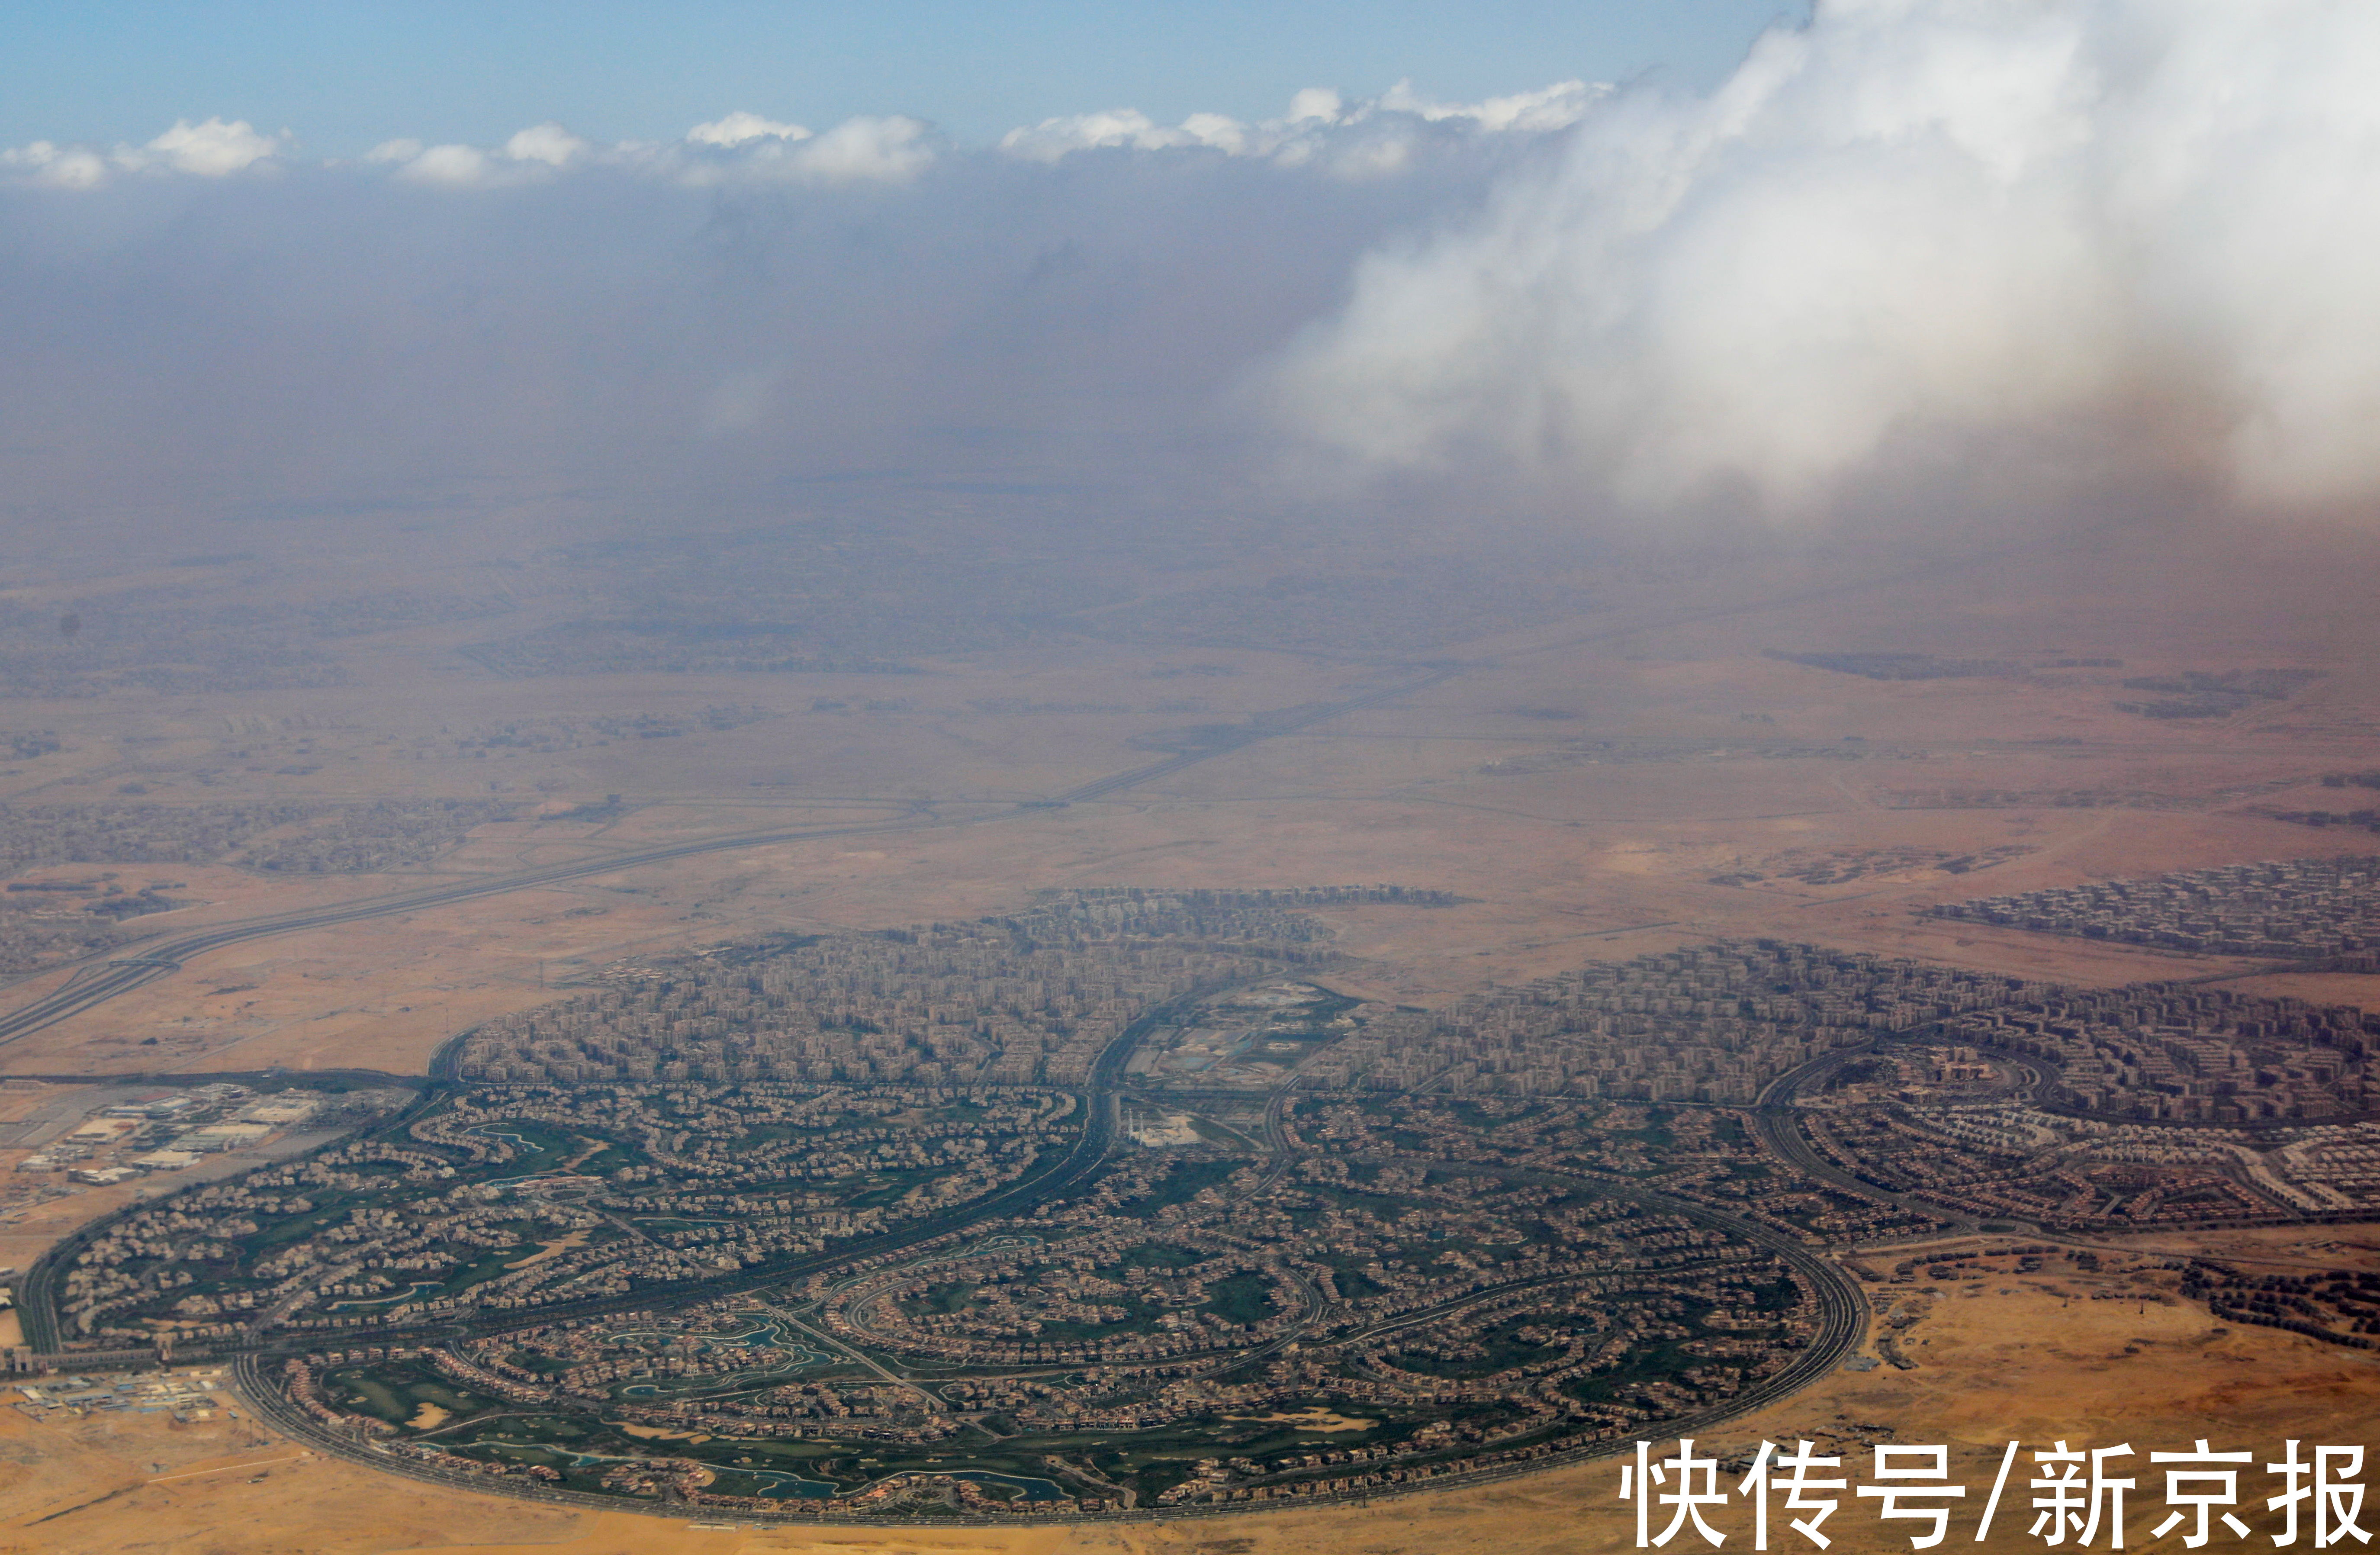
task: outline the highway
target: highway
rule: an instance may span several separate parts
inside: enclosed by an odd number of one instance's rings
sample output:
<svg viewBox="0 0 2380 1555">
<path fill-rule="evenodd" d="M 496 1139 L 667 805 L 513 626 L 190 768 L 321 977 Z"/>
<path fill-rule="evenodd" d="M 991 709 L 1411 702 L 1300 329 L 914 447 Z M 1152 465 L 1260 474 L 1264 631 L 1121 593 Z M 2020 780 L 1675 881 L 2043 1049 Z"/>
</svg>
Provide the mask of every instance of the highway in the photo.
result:
<svg viewBox="0 0 2380 1555">
<path fill-rule="evenodd" d="M 66 985 L 0 1016 L 0 1046 L 5 1046 L 177 971 L 185 962 L 213 950 L 258 939 L 415 912 L 698 856 L 807 840 L 953 829 L 1038 814 L 1064 805 L 1105 797 L 1273 738 L 1297 732 L 1356 711 L 1434 687 L 1461 672 L 1444 665 L 1357 696 L 1253 718 L 1245 725 L 1195 750 L 1078 785 L 1050 798 L 1006 803 L 973 816 L 945 817 L 927 811 L 883 821 L 740 832 L 445 883 L 416 892 L 391 893 L 326 907 L 236 921 L 139 946 L 137 954 L 88 966 Z"/>
<path fill-rule="evenodd" d="M 1082 784 L 1049 797 L 1008 803 L 974 816 L 944 817 L 927 812 L 875 823 L 748 832 L 465 881 L 323 908 L 230 923 L 140 947 L 139 954 L 88 967 L 67 984 L 0 1017 L 0 1047 L 73 1016 L 170 973 L 194 955 L 250 940 L 426 909 L 691 856 L 804 840 L 963 827 L 1014 818 L 1112 796 L 1236 751 L 1444 684 L 1473 666 L 1444 662 L 1410 666 L 1411 677 L 1334 701 L 1257 714 L 1196 748 Z M 1660 629 L 1746 616 L 1862 592 L 1914 577 L 1955 571 L 1993 558 L 1998 552 L 1927 563 L 1913 569 L 1760 600 L 1614 624 L 1516 650 L 1506 658 L 1538 657 Z"/>
<path fill-rule="evenodd" d="M 1820 1154 L 1803 1134 L 1793 1098 L 1804 1083 L 1826 1077 L 1842 1066 L 1876 1053 L 1878 1046 L 1873 1042 L 1819 1056 L 1777 1077 L 1762 1088 L 1750 1113 L 1753 1127 L 1765 1149 L 1813 1181 L 1827 1184 L 1851 1194 L 1949 1223 L 1943 1234 L 1974 1230 L 1979 1222 L 1956 1215 L 1942 1206 L 1898 1193 L 1856 1177 Z"/>
</svg>

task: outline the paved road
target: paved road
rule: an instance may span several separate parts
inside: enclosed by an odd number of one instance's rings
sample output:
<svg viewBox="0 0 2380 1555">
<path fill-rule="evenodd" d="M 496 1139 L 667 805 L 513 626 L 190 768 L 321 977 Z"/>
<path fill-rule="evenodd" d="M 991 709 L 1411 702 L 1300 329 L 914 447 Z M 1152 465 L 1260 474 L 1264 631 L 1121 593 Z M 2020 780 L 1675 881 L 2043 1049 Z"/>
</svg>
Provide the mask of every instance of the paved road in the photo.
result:
<svg viewBox="0 0 2380 1555">
<path fill-rule="evenodd" d="M 978 816 L 952 819 L 925 815 L 859 825 L 743 832 L 472 880 L 322 908 L 229 923 L 144 946 L 141 954 L 91 966 L 56 990 L 0 1017 L 0 1047 L 177 971 L 184 960 L 244 941 L 402 914 L 678 858 L 805 839 L 964 826 L 1037 813 L 1054 805 L 1110 796 L 1239 749 L 1442 684 L 1460 671 L 1442 665 L 1354 697 L 1260 717 L 1199 748 L 1070 789 L 1053 799 L 1009 805 Z M 1123 1064 L 1147 1026 L 1139 1022 L 1101 1056 L 1084 1098 L 1088 1114 L 1077 1149 L 1054 1170 L 968 1208 L 971 1220 L 1018 1213 L 1068 1191 L 1094 1171 L 1112 1141 Z M 40 1352 L 55 1352 L 64 1337 L 55 1318 L 57 1271 L 112 1216 L 81 1228 L 38 1260 L 19 1286 L 26 1338 Z M 895 1249 L 941 1232 L 892 1232 L 867 1245 L 851 1245 L 771 1274 L 796 1278 L 833 1263 Z M 431 1081 L 452 1081 L 457 1041 L 450 1040 L 431 1062 Z M 576 1306 L 540 1309 L 540 1320 L 585 1315 Z M 124 1079 L 120 1076 L 56 1075 L 59 1080 Z M 241 1075 L 227 1073 L 206 1077 L 238 1082 Z M 585 1305 L 587 1315 L 609 1309 L 601 1303 Z M 715 1283 L 725 1289 L 749 1282 L 732 1279 Z M 417 1079 L 390 1076 L 394 1083 L 419 1085 Z"/>
<path fill-rule="evenodd" d="M 950 818 L 926 813 L 876 823 L 744 832 L 473 880 L 310 911 L 227 924 L 141 947 L 139 954 L 89 966 L 67 985 L 0 1017 L 0 1047 L 169 974 L 190 957 L 243 941 L 406 913 L 685 857 L 801 840 L 960 827 L 1009 819 L 1114 795 L 1270 739 L 1298 733 L 1353 711 L 1433 688 L 1457 677 L 1471 666 L 1447 662 L 1414 667 L 1409 677 L 1346 699 L 1257 715 L 1190 750 L 1076 786 L 1048 798 L 1006 805 L 975 816 Z M 1940 576 L 1992 560 L 1999 552 L 1983 552 L 1970 556 L 1940 559 L 1907 570 L 1761 600 L 1615 624 L 1515 650 L 1507 659 L 1539 657 L 1650 631 L 1746 616 L 1862 593 L 1917 577 Z"/>
<path fill-rule="evenodd" d="M 1800 1088 L 1829 1077 L 1836 1070 L 1882 1049 L 1872 1044 L 1819 1056 L 1764 1087 L 1751 1116 L 1763 1146 L 1812 1179 L 1944 1222 L 1943 1229 L 1913 1239 L 1926 1241 L 1981 1232 L 1987 1223 L 1997 1234 L 2034 1236 L 2073 1246 L 2120 1246 L 2108 1239 L 2128 1228 L 2110 1226 L 2096 1235 L 2056 1226 L 2012 1211 L 1983 1217 L 1963 1213 L 1931 1198 L 1887 1188 L 1850 1171 L 1820 1153 L 1809 1142 L 1791 1099 Z M 2068 1102 L 2053 1071 L 2038 1058 L 1962 1036 L 1961 1044 L 1978 1047 L 2018 1073 L 2009 1097 L 2048 1114 L 2119 1123 L 2136 1121 L 2096 1113 Z M 2253 1197 L 2266 1200 L 2273 1214 L 2313 1221 L 2362 1212 L 2298 1204 L 2287 1187 L 2241 1160 L 2215 1168 Z M 2238 1124 L 2155 1120 L 2156 1128 L 2235 1129 Z M 2186 1230 L 2186 1222 L 2143 1221 L 2136 1230 Z M 2033 1159 L 2037 1163 L 2059 1151 L 2046 1148 Z"/>
<path fill-rule="evenodd" d="M 1442 665 L 1354 697 L 1257 717 L 1194 750 L 1076 786 L 1050 798 L 1002 805 L 974 816 L 948 817 L 924 812 L 884 821 L 741 832 L 447 883 L 419 891 L 388 894 L 327 907 L 232 922 L 140 946 L 138 954 L 89 966 L 66 985 L 0 1017 L 0 1046 L 18 1039 L 171 974 L 194 956 L 247 941 L 429 909 L 686 857 L 803 840 L 959 828 L 1021 817 L 1122 792 L 1230 753 L 1442 684 L 1460 671 Z"/>
<path fill-rule="evenodd" d="M 1884 1188 L 1850 1172 L 1816 1151 L 1802 1130 L 1800 1113 L 1792 1100 L 1803 1085 L 1830 1076 L 1836 1070 L 1880 1051 L 1876 1043 L 1824 1054 L 1788 1072 L 1763 1087 L 1750 1114 L 1753 1127 L 1765 1149 L 1814 1181 L 1828 1184 L 1852 1195 L 1893 1205 L 1910 1212 L 1949 1222 L 1941 1235 L 1973 1231 L 1981 1224 L 1975 1218 L 1960 1216 L 1943 1206 Z"/>
<path fill-rule="evenodd" d="M 1794 1361 L 1772 1378 L 1730 1401 L 1713 1420 L 1741 1415 L 1798 1390 L 1828 1371 L 1855 1347 L 1864 1329 L 1866 1305 L 1858 1284 L 1840 1265 L 1818 1255 L 1801 1240 L 1702 1203 L 1620 1177 L 1592 1172 L 1514 1167 L 1472 1162 L 1451 1163 L 1435 1158 L 1386 1151 L 1367 1151 L 1354 1159 L 1408 1166 L 1457 1167 L 1462 1172 L 1572 1189 L 1583 1186 L 1722 1232 L 1770 1252 L 1810 1282 L 1819 1306 L 1819 1331 Z"/>
</svg>

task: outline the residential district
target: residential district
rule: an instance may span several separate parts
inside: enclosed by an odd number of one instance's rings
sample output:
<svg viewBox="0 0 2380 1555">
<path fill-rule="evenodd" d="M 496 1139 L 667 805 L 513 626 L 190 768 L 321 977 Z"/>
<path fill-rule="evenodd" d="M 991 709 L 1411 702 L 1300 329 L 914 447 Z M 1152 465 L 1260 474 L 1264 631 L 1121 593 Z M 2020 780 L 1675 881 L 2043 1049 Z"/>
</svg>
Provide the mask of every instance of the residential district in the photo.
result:
<svg viewBox="0 0 2380 1555">
<path fill-rule="evenodd" d="M 1687 1434 L 1853 1363 L 1873 1287 L 1915 1279 L 1915 1242 L 1963 1236 L 2012 1269 L 2080 1254 L 2055 1240 L 2085 1232 L 2366 1218 L 2380 1198 L 2380 1124 L 2367 1060 L 2380 1019 L 2177 982 L 2095 992 L 1768 940 L 1711 943 L 1567 973 L 1417 1011 L 1342 991 L 1343 960 L 1313 907 L 1353 902 L 1440 907 L 1436 894 L 1370 886 L 1250 893 L 1085 891 L 998 919 L 738 946 L 610 968 L 583 990 L 459 1038 L 423 1089 L 329 1095 L 291 1075 L 114 1102 L 48 1153 L 86 1148 L 158 1189 L 66 1242 L 21 1282 L 30 1345 L 10 1362 L 36 1375 L 156 1348 L 234 1369 L 252 1403 L 301 1440 L 399 1472 L 567 1500 L 623 1499 L 759 1517 L 1042 1518 L 1372 1495 L 1456 1476 L 1513 1473 L 1650 1433 Z M 2142 1299 L 2190 1301 L 2352 1348 L 2380 1344 L 2380 1289 L 2343 1270 L 2276 1285 L 2210 1259 L 2145 1263 Z M 339 1123 L 319 1148 L 196 1182 L 210 1138 Z M 2343 864 L 2325 879 L 2331 927 L 2368 912 L 2372 874 Z M 2107 901 L 2162 902 L 2163 882 L 2110 887 Z M 42 1406 L 76 1391 L 38 1376 Z"/>
</svg>

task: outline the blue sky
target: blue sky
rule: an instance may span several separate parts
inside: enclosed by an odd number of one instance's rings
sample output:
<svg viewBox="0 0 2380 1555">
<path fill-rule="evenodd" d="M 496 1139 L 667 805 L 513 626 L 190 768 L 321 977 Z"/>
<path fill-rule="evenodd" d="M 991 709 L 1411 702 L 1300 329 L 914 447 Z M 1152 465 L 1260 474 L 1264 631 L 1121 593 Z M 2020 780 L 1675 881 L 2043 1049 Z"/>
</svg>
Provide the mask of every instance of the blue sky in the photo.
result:
<svg viewBox="0 0 2380 1555">
<path fill-rule="evenodd" d="M 908 113 L 977 143 L 1050 115 L 1129 105 L 1167 122 L 1203 110 L 1253 120 L 1279 115 L 1294 90 L 1318 85 L 1369 96 L 1404 77 L 1437 99 L 1470 100 L 1573 78 L 1618 80 L 1653 70 L 1696 88 L 1723 78 L 1764 25 L 1804 10 L 1795 0 L 1037 0 L 1027 4 L 918 0 L 835 4 L 695 0 L 667 6 L 618 0 L 346 0 L 30 4 L 0 4 L 0 143 L 143 141 L 177 118 L 225 117 L 295 132 L 304 152 L 348 156 L 394 137 L 492 143 L 527 124 L 554 118 L 596 140 L 662 139 L 735 108 L 823 126 L 855 114 Z"/>
<path fill-rule="evenodd" d="M 1652 514 L 1740 501 L 1788 516 L 1962 484 L 1970 472 L 2250 492 L 2263 504 L 2369 504 L 2380 491 L 2380 282 L 2379 5 L 2293 0 L 1823 0 L 1801 34 L 1715 96 L 1760 30 L 1806 0 L 1278 0 L 639 4 L 546 0 L 0 0 L 0 482 L 21 502 L 347 503 L 443 479 L 760 503 L 785 481 L 889 469 L 1226 505 L 1290 491 L 1438 492 L 1465 512 L 1582 504 Z M 1272 124 L 1305 88 L 1337 89 L 1353 107 Z M 1605 95 L 1554 83 L 1646 77 L 1668 89 Z"/>
</svg>

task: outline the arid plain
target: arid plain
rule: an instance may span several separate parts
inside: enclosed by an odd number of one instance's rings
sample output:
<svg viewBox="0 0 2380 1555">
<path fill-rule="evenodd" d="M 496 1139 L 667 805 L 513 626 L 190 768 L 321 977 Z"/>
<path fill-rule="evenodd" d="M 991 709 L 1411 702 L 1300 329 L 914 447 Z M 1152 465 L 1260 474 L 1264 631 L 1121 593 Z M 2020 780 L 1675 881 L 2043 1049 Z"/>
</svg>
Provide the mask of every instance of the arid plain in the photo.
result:
<svg viewBox="0 0 2380 1555">
<path fill-rule="evenodd" d="M 735 662 L 699 631 L 702 578 L 662 578 L 550 543 L 544 516 L 425 531 L 402 610 L 366 610 L 379 558 L 320 520 L 139 568 L 28 553 L 0 574 L 13 630 L 0 806 L 12 815 L 286 807 L 215 858 L 16 860 L 11 883 L 121 881 L 174 905 L 121 920 L 119 943 L 22 967 L 0 995 L 18 1009 L 151 938 L 579 863 L 577 878 L 237 942 L 0 1047 L 1 1099 L 20 1110 L 141 1075 L 354 1068 L 417 1075 L 457 1032 L 553 1000 L 613 966 L 764 936 L 886 928 L 1018 910 L 1042 891 L 1096 886 L 1235 889 L 1385 882 L 1464 897 L 1427 916 L 1366 905 L 1317 908 L 1336 936 L 1332 987 L 1354 997 L 1433 1009 L 1481 989 L 1710 940 L 1766 936 L 2093 989 L 2178 978 L 2380 1011 L 2380 978 L 2079 940 L 1921 915 L 1936 904 L 2227 864 L 2380 851 L 2369 835 L 2280 819 L 2338 801 L 2325 776 L 2380 768 L 2380 642 L 2370 631 L 2375 548 L 2319 533 L 2256 542 L 2141 528 L 1972 556 L 1758 543 L 1725 564 L 1575 546 L 1491 561 L 1454 549 L 1362 559 L 1255 536 L 1218 539 L 1159 565 L 1095 559 L 1039 593 L 1014 582 L 1034 554 L 939 558 L 896 532 L 894 582 L 860 590 L 844 525 L 788 528 L 839 570 L 769 616 L 767 652 Z M 0 1549 L 31 1550 L 1177 1550 L 1200 1555 L 1609 1547 L 1628 1538 L 1611 1463 L 1354 1507 L 1033 1531 L 688 1528 L 688 1517 L 573 1511 L 423 1487 L 313 1455 L 247 1418 L 36 1420 L 0 1411 Z M 2142 1270 L 2180 1251 L 2260 1270 L 2380 1265 L 2380 1224 L 2107 1237 L 2102 1268 L 1997 1276 L 1931 1294 L 1876 1286 L 1871 1328 L 1921 1297 L 1904 1367 L 1842 1371 L 1725 1428 L 1730 1442 L 1795 1436 L 1996 1445 L 2011 1437 L 2362 1440 L 2380 1411 L 2375 1353 L 2223 1321 Z M 273 848 L 345 806 L 461 817 L 389 869 L 276 868 Z M 0 1260 L 24 1270 L 52 1240 L 140 1192 L 139 1183 L 37 1196 L 11 1175 Z M 2125 681 L 2295 671 L 2278 691 L 2192 716 L 2149 716 Z M 265 593 L 289 607 L 181 662 L 144 610 L 190 614 Z M 772 528 L 721 542 L 726 572 L 791 553 Z M 1881 678 L 1810 659 L 1903 654 L 1941 673 Z M 998 572 L 1001 611 L 966 598 L 969 565 Z M 605 870 L 607 857 L 717 842 L 712 849 Z M 1847 1548 L 1900 1546 L 1848 1514 Z"/>
</svg>

